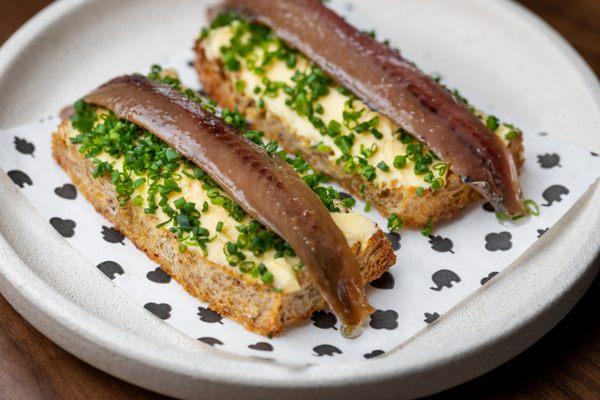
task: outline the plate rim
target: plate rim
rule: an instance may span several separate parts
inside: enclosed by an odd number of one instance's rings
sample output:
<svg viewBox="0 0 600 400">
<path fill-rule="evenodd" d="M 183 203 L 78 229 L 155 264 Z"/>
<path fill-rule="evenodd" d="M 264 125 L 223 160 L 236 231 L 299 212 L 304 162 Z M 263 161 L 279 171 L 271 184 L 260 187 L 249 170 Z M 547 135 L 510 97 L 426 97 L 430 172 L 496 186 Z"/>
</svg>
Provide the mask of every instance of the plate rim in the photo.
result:
<svg viewBox="0 0 600 400">
<path fill-rule="evenodd" d="M 395 357 L 385 357 L 368 361 L 371 372 L 358 378 L 351 367 L 359 364 L 363 367 L 365 362 L 347 363 L 347 367 L 325 374 L 318 374 L 318 370 L 324 370 L 328 365 L 310 367 L 313 371 L 307 374 L 294 370 L 290 370 L 249 359 L 238 360 L 224 359 L 207 354 L 211 361 L 204 366 L 197 364 L 197 356 L 177 349 L 165 348 L 148 352 L 148 341 L 89 313 L 50 286 L 27 267 L 27 263 L 8 243 L 4 237 L 4 232 L 0 232 L 0 252 L 6 256 L 0 263 L 0 281 L 3 293 L 18 311 L 39 330 L 63 347 L 74 353 L 76 348 L 57 336 L 57 331 L 49 332 L 50 319 L 72 336 L 84 341 L 94 340 L 97 347 L 122 358 L 128 359 L 129 363 L 141 365 L 149 371 L 171 372 L 204 382 L 223 382 L 261 389 L 265 384 L 258 384 L 256 377 L 261 374 L 273 374 L 268 382 L 269 387 L 280 388 L 292 386 L 296 389 L 365 384 L 385 380 L 395 379 L 402 375 L 417 374 L 424 370 L 434 369 L 456 357 L 455 352 L 433 360 L 425 360 L 408 368 L 400 363 L 391 362 Z M 73 9 L 94 0 L 63 0 L 50 5 L 27 22 L 4 43 L 0 50 L 0 77 L 12 61 L 39 33 Z M 598 84 L 598 80 L 587 64 L 565 39 L 537 16 L 519 4 L 506 0 L 494 0 L 499 4 L 503 5 L 517 17 L 524 18 L 537 25 L 536 30 L 545 35 L 588 85 L 596 104 L 596 108 L 600 110 L 600 90 L 592 91 Z M 514 335 L 527 327 L 532 320 L 550 312 L 553 305 L 549 302 L 519 322 L 502 330 L 494 330 L 495 337 L 482 340 L 474 346 L 455 348 L 464 358 L 470 353 L 478 354 L 485 348 Z M 591 264 L 580 268 L 567 287 L 552 300 L 567 298 L 572 289 L 582 285 L 581 281 L 594 276 L 598 270 Z M 80 357 L 93 365 L 110 373 L 115 373 L 94 359 L 91 353 Z M 582 248 L 584 258 L 591 262 L 596 255 L 593 244 L 591 248 Z M 118 374 L 119 378 L 139 384 L 139 377 Z M 110 340 L 100 333 L 110 330 L 122 340 Z M 543 334 L 545 330 L 539 336 L 521 345 L 514 355 L 530 345 Z M 41 306 L 36 300 L 41 294 L 48 302 Z M 215 366 L 235 367 L 230 372 L 227 368 L 217 373 Z M 598 198 L 600 191 L 597 184 L 595 191 L 587 196 Z M 563 315 L 546 324 L 550 329 Z M 81 317 L 79 325 L 73 326 L 74 316 Z M 458 305 L 474 300 L 472 295 Z M 583 292 L 571 298 L 573 304 Z M 249 375 L 239 375 L 243 370 L 250 371 Z M 158 391 L 151 383 L 143 385 Z M 3 201 L 8 198 L 4 192 L 0 197 Z M 165 360 L 179 360 L 166 365 Z M 594 224 L 597 228 L 600 224 L 597 219 Z M 294 382 L 288 381 L 293 376 Z M 571 308 L 567 307 L 564 314 Z"/>
</svg>

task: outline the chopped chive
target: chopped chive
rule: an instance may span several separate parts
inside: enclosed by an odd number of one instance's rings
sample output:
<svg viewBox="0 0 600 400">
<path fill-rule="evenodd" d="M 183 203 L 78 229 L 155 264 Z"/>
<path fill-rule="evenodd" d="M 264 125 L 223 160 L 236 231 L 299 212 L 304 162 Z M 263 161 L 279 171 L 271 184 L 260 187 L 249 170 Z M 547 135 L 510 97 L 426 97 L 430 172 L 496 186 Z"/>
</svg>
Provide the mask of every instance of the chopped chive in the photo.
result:
<svg viewBox="0 0 600 400">
<path fill-rule="evenodd" d="M 166 152 L 166 156 L 168 161 L 172 161 L 178 158 L 179 156 L 179 154 L 175 149 L 171 148 L 167 148 Z"/>
<path fill-rule="evenodd" d="M 538 204 L 534 201 L 530 199 L 526 199 L 524 203 L 526 207 L 527 211 L 529 215 L 538 216 L 540 215 L 540 208 Z"/>
<path fill-rule="evenodd" d="M 426 237 L 428 237 L 431 235 L 432 231 L 433 220 L 431 217 L 427 222 L 426 224 L 421 231 L 422 235 Z"/>
<path fill-rule="evenodd" d="M 241 272 L 246 273 L 247 273 L 253 270 L 254 267 L 255 269 L 255 263 L 251 261 L 245 261 L 241 263 L 240 262 L 239 268 Z"/>
<path fill-rule="evenodd" d="M 518 132 L 515 130 L 511 129 L 508 133 L 505 134 L 505 139 L 509 141 L 516 139 L 518 136 Z"/>
<path fill-rule="evenodd" d="M 180 209 L 186 204 L 186 200 L 182 197 L 180 197 L 173 202 L 174 206 L 178 209 Z"/>
<path fill-rule="evenodd" d="M 395 213 L 392 213 L 390 217 L 388 219 L 387 227 L 389 232 L 396 232 L 403 228 L 403 223 L 402 219 Z"/>
<path fill-rule="evenodd" d="M 243 80 L 239 80 L 235 82 L 235 87 L 238 92 L 244 92 L 246 86 L 246 82 Z"/>
<path fill-rule="evenodd" d="M 273 282 L 274 278 L 273 274 L 269 271 L 267 271 L 261 274 L 261 279 L 265 284 L 269 284 Z"/>
<path fill-rule="evenodd" d="M 323 153 L 329 153 L 332 151 L 331 147 L 326 145 L 321 142 L 316 146 L 316 150 Z"/>
<path fill-rule="evenodd" d="M 399 169 L 403 169 L 406 165 L 406 156 L 400 155 L 394 157 L 393 164 L 394 168 Z"/>
<path fill-rule="evenodd" d="M 388 172 L 390 169 L 388 165 L 383 161 L 381 161 L 376 165 L 378 166 L 376 167 L 385 172 Z"/>
<path fill-rule="evenodd" d="M 487 117 L 486 121 L 486 125 L 490 130 L 495 131 L 497 130 L 499 126 L 499 122 L 498 118 L 492 115 L 491 115 Z"/>
<path fill-rule="evenodd" d="M 354 198 L 350 197 L 346 198 L 344 198 L 341 202 L 344 207 L 350 209 L 348 208 L 352 208 L 355 205 L 356 201 Z"/>
<path fill-rule="evenodd" d="M 260 263 L 258 266 L 258 271 L 261 275 L 267 272 L 267 269 L 264 263 Z"/>
<path fill-rule="evenodd" d="M 136 195 L 132 200 L 133 204 L 136 206 L 142 206 L 143 202 L 143 199 L 141 195 Z"/>
</svg>

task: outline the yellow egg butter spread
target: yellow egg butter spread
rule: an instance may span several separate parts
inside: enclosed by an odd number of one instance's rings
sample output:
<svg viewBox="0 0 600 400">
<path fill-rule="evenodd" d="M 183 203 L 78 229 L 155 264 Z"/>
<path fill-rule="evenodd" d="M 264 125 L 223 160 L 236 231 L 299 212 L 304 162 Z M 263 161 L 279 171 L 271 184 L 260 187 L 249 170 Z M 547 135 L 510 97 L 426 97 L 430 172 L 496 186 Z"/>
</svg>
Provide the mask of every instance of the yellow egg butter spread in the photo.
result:
<svg viewBox="0 0 600 400">
<path fill-rule="evenodd" d="M 213 263 L 230 266 L 234 270 L 278 290 L 292 292 L 299 289 L 296 273 L 302 268 L 301 262 L 287 243 L 246 214 L 207 174 L 149 132 L 106 111 L 80 101 L 75 104 L 75 113 L 67 127 L 68 146 L 73 146 L 94 164 L 93 176 L 98 177 L 109 177 L 114 185 L 121 205 L 132 204 L 137 213 L 152 215 L 157 219 L 156 229 L 167 229 L 179 238 L 180 251 L 191 251 Z M 364 217 L 348 210 L 354 202 L 352 198 L 342 200 L 334 189 L 320 184 L 322 177 L 314 172 L 301 158 L 291 157 L 271 145 L 263 143 L 259 132 L 248 132 L 247 136 L 256 143 L 260 142 L 274 157 L 280 156 L 289 162 L 319 196 L 346 237 L 349 245 L 364 244 L 378 231 L 376 225 Z M 223 117 L 234 124 L 242 118 L 238 114 L 225 111 Z M 155 77 L 179 87 L 178 79 L 158 75 L 154 69 Z M 189 97 L 193 97 L 192 92 L 186 91 Z"/>
<path fill-rule="evenodd" d="M 239 19 L 233 15 L 225 14 L 216 18 L 209 28 L 203 30 L 199 41 L 207 60 L 220 62 L 235 88 L 278 119 L 290 133 L 307 141 L 314 150 L 327 154 L 331 161 L 342 165 L 346 173 L 357 172 L 366 180 L 380 188 L 417 187 L 417 194 L 427 189 L 434 191 L 445 186 L 448 166 L 407 131 L 382 114 L 372 110 L 348 91 L 338 85 L 320 69 L 301 54 L 284 43 L 267 27 Z M 509 124 L 502 124 L 493 116 L 489 116 L 471 108 L 478 117 L 506 143 L 518 136 L 518 130 Z M 454 93 L 456 100 L 467 102 L 458 93 Z"/>
</svg>

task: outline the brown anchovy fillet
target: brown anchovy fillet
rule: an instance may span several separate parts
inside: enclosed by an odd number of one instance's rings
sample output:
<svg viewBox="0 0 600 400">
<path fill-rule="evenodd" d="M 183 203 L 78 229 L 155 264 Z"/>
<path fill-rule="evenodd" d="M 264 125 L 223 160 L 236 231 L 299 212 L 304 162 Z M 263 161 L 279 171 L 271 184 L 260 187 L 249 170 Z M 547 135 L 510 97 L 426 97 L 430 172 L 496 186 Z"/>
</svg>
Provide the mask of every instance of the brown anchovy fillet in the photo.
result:
<svg viewBox="0 0 600 400">
<path fill-rule="evenodd" d="M 85 97 L 85 101 L 111 110 L 119 117 L 132 122 L 146 129 L 176 149 L 184 156 L 206 171 L 230 196 L 252 216 L 286 240 L 297 254 L 324 298 L 344 323 L 350 326 L 359 326 L 369 314 L 369 308 L 358 264 L 344 236 L 319 198 L 290 166 L 277 156 L 271 157 L 261 148 L 243 137 L 239 131 L 167 85 L 155 82 L 136 74 L 113 79 Z"/>
<path fill-rule="evenodd" d="M 440 157 L 450 164 L 450 169 L 461 176 L 462 180 L 480 192 L 498 209 L 514 215 L 521 215 L 525 213 L 517 170 L 512 156 L 499 138 L 480 121 L 463 105 L 456 102 L 448 92 L 429 78 L 394 50 L 348 24 L 344 19 L 322 4 L 320 0 L 226 0 L 208 13 L 214 15 L 219 12 L 233 11 L 271 27 L 278 36 L 307 56 L 345 87 L 353 92 L 364 101 L 413 133 Z"/>
</svg>

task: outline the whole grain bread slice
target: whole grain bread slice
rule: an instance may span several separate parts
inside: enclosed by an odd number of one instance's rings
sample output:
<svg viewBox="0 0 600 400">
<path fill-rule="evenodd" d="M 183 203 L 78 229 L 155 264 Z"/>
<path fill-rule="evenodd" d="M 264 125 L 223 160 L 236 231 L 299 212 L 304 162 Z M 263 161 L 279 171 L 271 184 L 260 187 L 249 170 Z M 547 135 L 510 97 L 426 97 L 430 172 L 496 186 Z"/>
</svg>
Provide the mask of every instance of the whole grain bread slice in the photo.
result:
<svg viewBox="0 0 600 400">
<path fill-rule="evenodd" d="M 52 137 L 52 153 L 59 165 L 65 170 L 79 190 L 97 210 L 151 259 L 157 263 L 192 295 L 208 303 L 211 309 L 242 324 L 246 329 L 262 335 L 273 335 L 281 333 L 286 327 L 304 320 L 315 311 L 327 308 L 326 303 L 310 280 L 302 270 L 298 274 L 300 290 L 288 293 L 274 291 L 268 286 L 237 272 L 229 266 L 212 263 L 197 252 L 188 251 L 180 252 L 177 236 L 166 229 L 155 229 L 160 222 L 155 215 L 146 215 L 136 207 L 129 204 L 120 207 L 114 187 L 109 177 L 94 178 L 92 174 L 94 166 L 90 160 L 85 158 L 69 140 L 70 121 L 63 121 Z M 380 229 L 365 243 L 356 243 L 352 248 L 358 260 L 365 282 L 378 278 L 395 262 L 395 255 L 389 242 Z"/>
<path fill-rule="evenodd" d="M 406 227 L 420 227 L 456 216 L 468 206 L 482 199 L 481 195 L 471 187 L 463 183 L 458 175 L 449 172 L 444 187 L 434 192 L 426 191 L 421 195 L 417 195 L 417 186 L 380 187 L 368 181 L 356 172 L 349 174 L 343 171 L 342 165 L 331 161 L 326 154 L 316 151 L 308 140 L 293 133 L 286 129 L 286 123 L 267 109 L 261 109 L 253 99 L 236 90 L 234 80 L 230 79 L 221 62 L 217 60 L 209 60 L 206 56 L 201 40 L 197 40 L 195 47 L 196 58 L 194 64 L 200 81 L 207 95 L 216 101 L 222 107 L 231 109 L 235 107 L 244 114 L 253 129 L 262 130 L 270 140 L 277 140 L 287 152 L 299 152 L 316 169 L 326 173 L 347 190 L 357 197 L 363 197 L 368 201 L 383 215 L 388 217 L 393 213 L 400 215 Z M 509 148 L 520 170 L 524 161 L 523 154 L 522 133 L 518 133 L 517 137 L 510 141 Z"/>
</svg>

